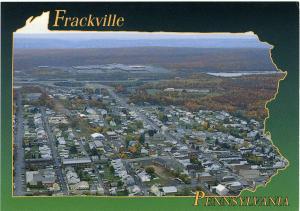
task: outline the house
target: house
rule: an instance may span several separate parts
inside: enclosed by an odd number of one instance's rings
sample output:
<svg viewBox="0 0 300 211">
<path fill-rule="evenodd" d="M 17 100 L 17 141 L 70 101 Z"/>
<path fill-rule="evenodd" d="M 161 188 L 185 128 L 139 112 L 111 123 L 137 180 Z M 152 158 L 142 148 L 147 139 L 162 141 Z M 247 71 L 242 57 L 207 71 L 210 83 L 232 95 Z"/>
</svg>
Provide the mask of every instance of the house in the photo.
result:
<svg viewBox="0 0 300 211">
<path fill-rule="evenodd" d="M 198 176 L 198 180 L 201 182 L 207 182 L 214 181 L 215 179 L 210 173 L 206 172 L 201 172 L 203 173 L 199 173 Z"/>
<path fill-rule="evenodd" d="M 85 110 L 88 114 L 92 114 L 92 115 L 96 114 L 96 111 L 93 109 L 88 107 L 88 108 L 85 109 Z"/>
<path fill-rule="evenodd" d="M 134 178 L 130 175 L 128 175 L 124 177 L 123 176 L 122 181 L 128 186 L 130 186 L 135 184 Z"/>
<path fill-rule="evenodd" d="M 54 192 L 60 191 L 60 187 L 58 183 L 55 183 L 52 185 L 53 186 L 48 189 L 51 191 L 56 191 Z"/>
<path fill-rule="evenodd" d="M 259 133 L 257 132 L 259 131 L 249 131 L 251 132 L 247 133 L 247 137 L 250 138 L 254 139 Z"/>
<path fill-rule="evenodd" d="M 102 142 L 103 141 L 98 140 L 94 140 L 94 143 L 96 148 L 100 148 L 104 146 Z"/>
<path fill-rule="evenodd" d="M 143 147 L 142 146 L 141 153 L 143 155 L 148 155 L 149 151 Z"/>
<path fill-rule="evenodd" d="M 162 187 L 162 195 L 174 194 L 177 193 L 177 188 L 174 186 L 164 186 L 166 187 Z"/>
<path fill-rule="evenodd" d="M 278 169 L 283 168 L 286 166 L 286 165 L 284 161 L 277 161 L 273 166 L 273 168 L 277 168 L 275 169 L 280 168 Z"/>
<path fill-rule="evenodd" d="M 151 186 L 150 190 L 154 195 L 158 196 L 162 196 L 162 194 L 158 186 L 156 185 L 152 185 L 154 186 Z"/>
<path fill-rule="evenodd" d="M 48 118 L 49 123 L 52 124 L 56 125 L 61 123 L 64 124 L 68 124 L 68 121 L 66 117 L 64 116 L 52 116 Z"/>
<path fill-rule="evenodd" d="M 98 111 L 102 116 L 107 115 L 107 111 L 104 109 L 98 109 Z"/>
<path fill-rule="evenodd" d="M 115 127 L 116 127 L 116 125 L 115 121 L 110 121 L 109 125 L 110 123 L 110 126 Z"/>
<path fill-rule="evenodd" d="M 69 169 L 66 174 L 66 176 L 68 184 L 75 184 L 80 182 L 80 180 L 76 172 L 70 169 Z"/>
<path fill-rule="evenodd" d="M 28 93 L 26 96 L 26 97 L 29 102 L 37 100 L 41 97 L 42 93 Z"/>
<path fill-rule="evenodd" d="M 239 175 L 241 176 L 248 181 L 251 180 L 253 180 L 259 177 L 260 173 L 259 170 L 255 169 L 240 169 L 239 171 Z"/>
<path fill-rule="evenodd" d="M 57 139 L 58 143 L 61 145 L 65 145 L 66 143 L 64 137 L 60 137 L 58 138 Z"/>
<path fill-rule="evenodd" d="M 70 189 L 73 190 L 89 190 L 89 183 L 86 181 L 81 181 L 75 184 L 71 185 L 70 184 Z"/>
<path fill-rule="evenodd" d="M 116 195 L 117 193 L 117 187 L 113 187 L 109 189 L 109 193 L 112 195 Z"/>
<path fill-rule="evenodd" d="M 61 160 L 63 161 L 63 165 L 73 165 L 86 164 L 91 163 L 91 159 L 87 157 L 82 157 L 84 158 L 79 158 L 65 159 Z"/>
<path fill-rule="evenodd" d="M 249 147 L 243 147 L 239 148 L 239 150 L 243 156 L 243 154 L 251 153 L 253 150 L 253 148 Z"/>
<path fill-rule="evenodd" d="M 229 191 L 224 185 L 220 184 L 216 186 L 216 192 L 217 194 L 222 196 L 226 195 Z"/>
<path fill-rule="evenodd" d="M 42 145 L 44 146 L 39 146 L 39 151 L 42 158 L 47 159 L 51 159 L 52 157 L 50 148 L 46 145 Z"/>
<path fill-rule="evenodd" d="M 118 137 L 116 133 L 117 132 L 111 131 L 107 131 L 106 133 L 108 137 L 110 140 L 114 140 L 118 139 Z"/>
<path fill-rule="evenodd" d="M 26 171 L 26 182 L 30 184 L 31 185 L 37 185 L 37 181 L 38 182 L 36 178 L 39 174 L 39 171 Z"/>
<path fill-rule="evenodd" d="M 68 140 L 73 140 L 75 137 L 75 135 L 71 130 L 68 134 Z"/>
<path fill-rule="evenodd" d="M 92 136 L 91 137 L 93 141 L 97 140 L 101 141 L 105 139 L 104 135 L 100 133 L 94 133 L 90 135 Z"/>
<path fill-rule="evenodd" d="M 131 186 L 128 187 L 129 194 L 130 192 L 129 196 L 137 195 L 141 193 L 141 190 L 139 186 L 135 185 Z"/>
<path fill-rule="evenodd" d="M 97 187 L 97 193 L 102 195 L 103 193 L 104 195 L 104 189 L 101 184 L 98 184 Z"/>
<path fill-rule="evenodd" d="M 233 191 L 237 191 L 242 189 L 243 187 L 242 183 L 238 182 L 239 181 L 235 181 L 233 182 L 228 184 L 228 188 Z"/>
<path fill-rule="evenodd" d="M 42 169 L 38 171 L 26 171 L 26 183 L 27 183 L 34 186 L 39 184 L 40 183 L 46 186 L 50 187 L 54 184 L 56 180 L 55 171 L 52 169 Z"/>
<path fill-rule="evenodd" d="M 150 175 L 149 175 L 144 171 L 141 172 L 137 174 L 141 181 L 144 182 L 149 182 L 151 179 Z"/>
</svg>

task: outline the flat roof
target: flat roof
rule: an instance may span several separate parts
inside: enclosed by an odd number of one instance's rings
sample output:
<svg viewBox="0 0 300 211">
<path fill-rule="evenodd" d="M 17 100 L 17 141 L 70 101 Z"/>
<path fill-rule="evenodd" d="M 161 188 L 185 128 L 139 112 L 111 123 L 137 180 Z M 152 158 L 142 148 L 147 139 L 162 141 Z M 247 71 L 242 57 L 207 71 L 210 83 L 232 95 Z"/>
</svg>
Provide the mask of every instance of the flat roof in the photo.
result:
<svg viewBox="0 0 300 211">
<path fill-rule="evenodd" d="M 166 193 L 172 193 L 177 192 L 177 188 L 174 186 L 169 186 L 165 187 L 162 187 L 163 192 Z"/>
<path fill-rule="evenodd" d="M 80 164 L 87 163 L 91 163 L 91 159 L 89 158 L 75 158 L 71 159 L 63 159 L 63 164 L 67 165 L 70 164 L 68 165 L 73 164 Z"/>
</svg>

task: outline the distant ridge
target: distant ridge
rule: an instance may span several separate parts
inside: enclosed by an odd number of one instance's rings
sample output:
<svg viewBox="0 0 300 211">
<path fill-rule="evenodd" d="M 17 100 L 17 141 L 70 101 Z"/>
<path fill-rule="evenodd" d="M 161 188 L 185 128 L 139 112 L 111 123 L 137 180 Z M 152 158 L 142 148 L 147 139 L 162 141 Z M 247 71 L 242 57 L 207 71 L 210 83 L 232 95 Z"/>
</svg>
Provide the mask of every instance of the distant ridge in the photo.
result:
<svg viewBox="0 0 300 211">
<path fill-rule="evenodd" d="M 41 66 L 55 66 L 68 67 L 80 65 L 96 65 L 118 63 L 122 64 L 135 65 L 139 64 L 160 66 L 175 70 L 193 70 L 202 72 L 229 71 L 274 71 L 275 67 L 271 61 L 269 53 L 269 49 L 263 48 L 194 48 L 172 47 L 133 47 L 129 48 L 111 48 L 59 49 L 14 49 L 14 65 L 15 69 L 29 70 Z"/>
<path fill-rule="evenodd" d="M 205 38 L 201 39 L 145 39 L 130 40 L 110 39 L 66 39 L 36 38 L 34 39 L 29 37 L 21 38 L 23 37 L 18 37 L 14 39 L 14 48 L 39 49 L 51 49 L 74 48 L 118 48 L 141 47 L 182 47 L 205 48 L 270 48 L 270 46 L 255 39 L 209 39 Z"/>
</svg>

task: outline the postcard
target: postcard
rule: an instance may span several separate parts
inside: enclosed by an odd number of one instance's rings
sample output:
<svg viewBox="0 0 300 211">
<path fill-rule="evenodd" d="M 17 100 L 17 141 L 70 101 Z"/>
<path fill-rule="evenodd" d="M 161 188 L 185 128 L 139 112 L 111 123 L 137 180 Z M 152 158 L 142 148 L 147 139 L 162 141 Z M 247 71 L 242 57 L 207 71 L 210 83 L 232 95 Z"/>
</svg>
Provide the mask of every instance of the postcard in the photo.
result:
<svg viewBox="0 0 300 211">
<path fill-rule="evenodd" d="M 298 210 L 299 206 L 299 42 L 299 11 L 296 3 L 258 3 L 206 2 L 180 3 L 146 2 L 24 3 L 3 3 L 1 7 L 2 12 L 1 137 L 1 210 L 71 210 L 217 210 L 221 209 L 258 210 Z"/>
</svg>

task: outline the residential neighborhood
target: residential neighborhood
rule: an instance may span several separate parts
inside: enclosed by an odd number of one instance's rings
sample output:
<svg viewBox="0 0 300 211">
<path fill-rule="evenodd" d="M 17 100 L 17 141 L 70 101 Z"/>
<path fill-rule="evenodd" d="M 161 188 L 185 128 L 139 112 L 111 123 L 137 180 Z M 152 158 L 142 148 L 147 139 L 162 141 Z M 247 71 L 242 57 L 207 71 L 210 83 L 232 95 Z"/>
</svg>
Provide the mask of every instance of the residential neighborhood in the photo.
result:
<svg viewBox="0 0 300 211">
<path fill-rule="evenodd" d="M 29 35 L 21 33 L 14 34 L 14 68 L 12 108 L 13 114 L 13 195 L 20 196 L 147 196 L 159 197 L 178 196 L 195 196 L 197 191 L 203 191 L 208 196 L 237 196 L 244 190 L 254 191 L 257 187 L 264 186 L 280 171 L 288 166 L 289 162 L 273 143 L 269 129 L 269 103 L 276 97 L 279 87 L 279 82 L 285 78 L 287 72 L 279 71 L 270 56 L 273 46 L 266 42 L 262 42 L 254 32 L 227 33 L 200 33 L 156 32 L 115 31 L 107 32 L 33 33 Z"/>
<path fill-rule="evenodd" d="M 223 111 L 204 110 L 190 111 L 181 106 L 171 105 L 152 105 L 148 104 L 138 105 L 129 102 L 125 96 L 116 92 L 114 87 L 101 84 L 95 84 L 91 87 L 77 87 L 46 85 L 39 85 L 32 89 L 15 88 L 14 121 L 14 191 L 16 195 L 27 195 L 31 196 L 42 195 L 85 195 L 108 196 L 173 196 L 194 195 L 196 191 L 202 190 L 208 195 L 237 195 L 246 188 L 254 190 L 257 186 L 266 184 L 277 171 L 286 167 L 287 161 L 272 144 L 271 137 L 264 133 L 264 122 L 253 119 L 249 119 Z"/>
</svg>

